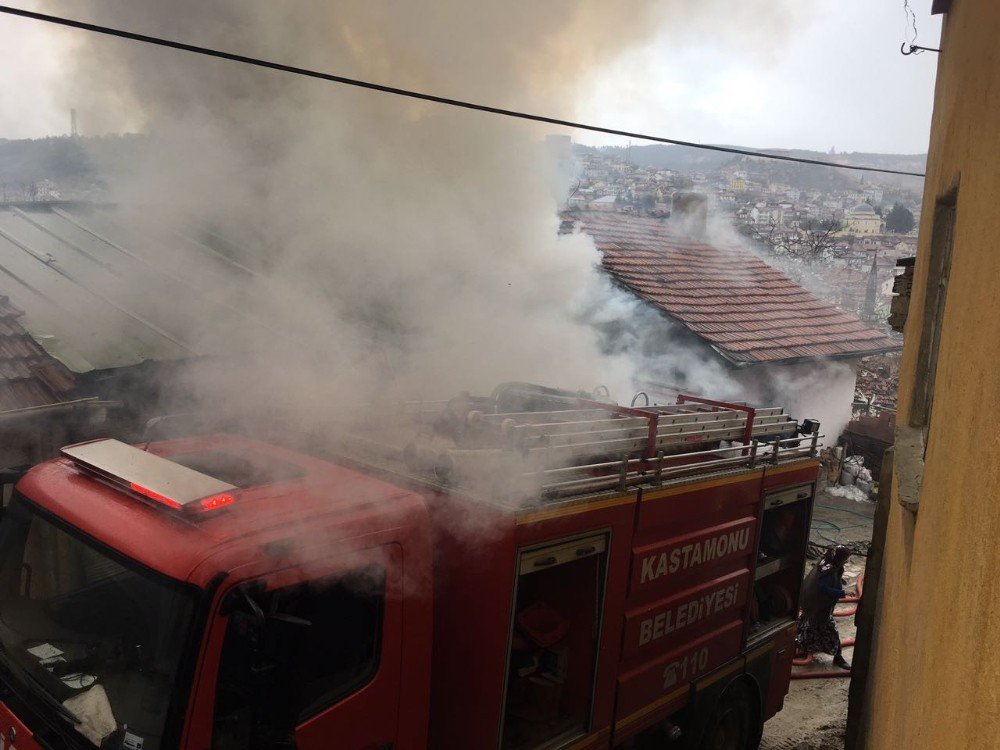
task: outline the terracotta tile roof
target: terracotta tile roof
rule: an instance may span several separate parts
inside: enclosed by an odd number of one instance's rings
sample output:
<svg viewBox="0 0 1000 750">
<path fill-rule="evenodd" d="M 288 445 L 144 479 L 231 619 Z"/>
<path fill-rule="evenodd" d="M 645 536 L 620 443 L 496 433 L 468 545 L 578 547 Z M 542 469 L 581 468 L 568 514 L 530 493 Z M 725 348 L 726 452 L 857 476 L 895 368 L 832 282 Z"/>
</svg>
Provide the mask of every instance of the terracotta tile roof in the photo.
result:
<svg viewBox="0 0 1000 750">
<path fill-rule="evenodd" d="M 741 365 L 823 358 L 850 358 L 900 349 L 899 344 L 853 315 L 815 297 L 798 284 L 741 247 L 708 244 L 678 234 L 663 221 L 595 212 L 578 215 L 583 230 L 592 236 L 603 257 L 603 267 L 622 285 L 675 319 L 711 345 L 726 359 Z"/>
<path fill-rule="evenodd" d="M 0 296 L 0 411 L 4 411 L 59 403 L 76 386 L 72 374 L 62 365 L 48 354 L 26 331 L 18 320 L 24 313 L 11 303 L 7 296 Z"/>
</svg>

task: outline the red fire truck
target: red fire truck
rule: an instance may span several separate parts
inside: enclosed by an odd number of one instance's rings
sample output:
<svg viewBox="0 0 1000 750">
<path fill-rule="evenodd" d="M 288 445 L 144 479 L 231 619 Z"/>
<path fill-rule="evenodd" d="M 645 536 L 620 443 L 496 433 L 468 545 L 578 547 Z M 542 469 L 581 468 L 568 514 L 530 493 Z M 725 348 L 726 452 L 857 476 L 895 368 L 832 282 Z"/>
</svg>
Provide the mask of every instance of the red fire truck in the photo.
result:
<svg viewBox="0 0 1000 750">
<path fill-rule="evenodd" d="M 798 424 L 782 411 L 681 396 L 676 404 L 628 408 L 545 389 L 507 385 L 490 397 L 359 409 L 301 450 L 226 433 L 131 445 L 108 438 L 75 445 L 23 475 L 4 507 L 0 535 L 0 749 L 123 748 L 134 750 L 258 748 L 578 750 L 617 747 L 752 748 L 788 690 L 796 612 L 817 470 L 817 423 Z"/>
</svg>

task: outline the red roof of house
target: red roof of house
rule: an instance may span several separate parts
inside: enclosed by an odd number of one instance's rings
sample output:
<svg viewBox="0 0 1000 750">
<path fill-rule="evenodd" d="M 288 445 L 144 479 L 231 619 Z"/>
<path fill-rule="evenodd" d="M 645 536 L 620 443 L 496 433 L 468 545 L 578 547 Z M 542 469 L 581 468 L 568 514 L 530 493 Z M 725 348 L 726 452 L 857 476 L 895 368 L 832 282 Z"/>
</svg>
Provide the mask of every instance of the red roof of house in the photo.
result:
<svg viewBox="0 0 1000 750">
<path fill-rule="evenodd" d="M 75 387 L 74 379 L 69 371 L 49 354 L 27 333 L 18 320 L 24 312 L 11 304 L 8 297 L 0 296 L 0 412 L 31 407 L 49 405 L 63 401 L 65 395 Z"/>
<path fill-rule="evenodd" d="M 815 297 L 798 284 L 741 247 L 710 244 L 681 235 L 663 221 L 615 214 L 587 213 L 579 216 L 583 230 L 592 236 L 603 257 L 603 267 L 623 286 L 675 319 L 733 363 L 743 365 L 827 358 L 852 358 L 899 349 L 900 345 L 882 332 L 870 327 L 853 315 Z"/>
</svg>

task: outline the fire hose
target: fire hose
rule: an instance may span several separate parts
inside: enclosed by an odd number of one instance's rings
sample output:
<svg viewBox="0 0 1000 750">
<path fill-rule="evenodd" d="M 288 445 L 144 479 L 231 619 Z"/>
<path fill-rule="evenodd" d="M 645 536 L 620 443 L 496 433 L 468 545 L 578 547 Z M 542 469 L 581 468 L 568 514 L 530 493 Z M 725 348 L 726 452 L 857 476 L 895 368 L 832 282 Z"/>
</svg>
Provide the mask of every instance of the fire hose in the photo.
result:
<svg viewBox="0 0 1000 750">
<path fill-rule="evenodd" d="M 852 673 L 848 670 L 837 669 L 835 670 L 808 670 L 792 671 L 790 679 L 820 679 L 850 677 Z M 853 595 L 847 595 L 839 599 L 837 603 L 855 603 L 852 607 L 838 611 L 834 609 L 833 617 L 843 617 L 854 615 L 857 610 L 857 603 L 861 598 L 863 592 L 864 572 L 859 575 L 857 583 L 857 593 Z M 792 659 L 792 666 L 809 666 L 813 661 L 813 654 L 809 653 L 803 659 Z M 841 648 L 852 646 L 856 643 L 854 638 L 845 638 L 840 641 Z"/>
</svg>

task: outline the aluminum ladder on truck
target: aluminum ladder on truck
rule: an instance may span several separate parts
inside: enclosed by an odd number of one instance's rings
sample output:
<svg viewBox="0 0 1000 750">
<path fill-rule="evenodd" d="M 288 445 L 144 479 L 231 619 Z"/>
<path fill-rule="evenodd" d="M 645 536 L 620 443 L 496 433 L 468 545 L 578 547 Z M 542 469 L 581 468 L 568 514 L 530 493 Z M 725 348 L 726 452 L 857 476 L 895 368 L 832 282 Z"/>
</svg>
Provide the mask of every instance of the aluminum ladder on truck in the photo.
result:
<svg viewBox="0 0 1000 750">
<path fill-rule="evenodd" d="M 455 485 L 497 484 L 479 480 L 493 473 L 498 479 L 518 476 L 522 490 L 551 497 L 572 495 L 640 483 L 657 483 L 695 473 L 704 473 L 816 455 L 818 448 L 818 425 L 807 421 L 802 428 L 780 407 L 760 408 L 681 395 L 676 404 L 636 407 L 579 399 L 575 408 L 554 411 L 487 413 L 481 401 L 422 402 L 396 406 L 390 414 L 396 428 L 384 426 L 376 432 L 398 436 L 400 425 L 408 423 L 412 429 L 404 447 L 381 445 L 414 472 L 434 474 L 439 481 Z M 355 437 L 370 448 L 378 444 L 368 429 L 377 419 L 369 412 L 356 423 Z"/>
</svg>

